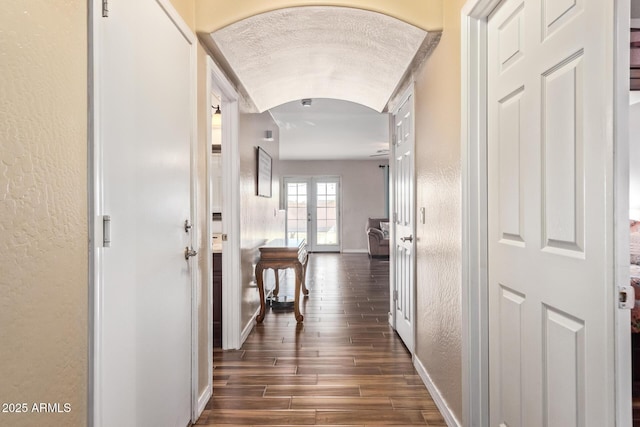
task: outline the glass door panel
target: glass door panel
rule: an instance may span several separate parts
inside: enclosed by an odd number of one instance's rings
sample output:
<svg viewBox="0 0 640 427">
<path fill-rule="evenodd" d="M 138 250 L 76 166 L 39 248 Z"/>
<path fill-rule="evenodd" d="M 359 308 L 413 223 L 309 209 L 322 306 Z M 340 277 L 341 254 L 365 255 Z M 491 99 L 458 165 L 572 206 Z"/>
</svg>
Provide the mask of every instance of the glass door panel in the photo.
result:
<svg viewBox="0 0 640 427">
<path fill-rule="evenodd" d="M 308 218 L 309 214 L 308 209 L 308 184 L 304 181 L 285 181 L 286 199 L 286 210 L 287 214 L 286 231 L 287 239 L 295 239 L 297 240 L 306 239 L 308 244 Z"/>
</svg>

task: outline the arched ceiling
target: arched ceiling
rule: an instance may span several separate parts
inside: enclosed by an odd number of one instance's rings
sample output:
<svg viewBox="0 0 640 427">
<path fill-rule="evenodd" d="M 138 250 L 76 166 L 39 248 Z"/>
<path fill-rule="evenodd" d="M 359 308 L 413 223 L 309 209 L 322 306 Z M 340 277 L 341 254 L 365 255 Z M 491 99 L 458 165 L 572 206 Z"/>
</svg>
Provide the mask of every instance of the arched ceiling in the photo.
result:
<svg viewBox="0 0 640 427">
<path fill-rule="evenodd" d="M 329 6 L 309 6 L 275 10 L 249 17 L 209 34 L 217 50 L 221 54 L 256 107 L 261 112 L 290 101 L 305 98 L 332 98 L 359 103 L 380 112 L 384 109 L 427 37 L 426 31 L 390 16 L 368 10 Z"/>
</svg>

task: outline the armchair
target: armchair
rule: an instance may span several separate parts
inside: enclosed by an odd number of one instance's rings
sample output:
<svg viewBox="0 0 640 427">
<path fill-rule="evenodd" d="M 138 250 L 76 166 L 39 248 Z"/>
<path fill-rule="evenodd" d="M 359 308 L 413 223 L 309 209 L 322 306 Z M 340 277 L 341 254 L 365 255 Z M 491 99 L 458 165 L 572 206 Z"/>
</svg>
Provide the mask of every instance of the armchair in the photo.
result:
<svg viewBox="0 0 640 427">
<path fill-rule="evenodd" d="M 368 246 L 369 256 L 376 258 L 389 258 L 389 235 L 383 232 L 383 227 L 380 222 L 388 224 L 388 218 L 368 218 L 366 229 Z"/>
</svg>

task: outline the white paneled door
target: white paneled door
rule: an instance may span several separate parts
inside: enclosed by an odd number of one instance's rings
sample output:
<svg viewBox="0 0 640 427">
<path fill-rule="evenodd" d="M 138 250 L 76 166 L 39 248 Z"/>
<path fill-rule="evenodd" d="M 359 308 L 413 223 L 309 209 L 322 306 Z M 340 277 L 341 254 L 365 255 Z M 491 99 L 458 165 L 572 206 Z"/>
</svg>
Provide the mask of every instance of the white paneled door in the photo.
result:
<svg viewBox="0 0 640 427">
<path fill-rule="evenodd" d="M 614 310 L 612 274 L 612 148 L 609 123 L 612 87 L 606 32 L 611 30 L 613 21 L 605 2 L 598 0 L 504 0 L 488 20 L 488 209 L 490 426 L 589 426 L 615 426 L 614 401 Z"/>
<path fill-rule="evenodd" d="M 193 119 L 192 90 L 192 44 L 180 30 L 159 2 L 154 0 L 109 2 L 109 16 L 95 20 L 97 65 L 96 83 L 96 134 L 101 192 L 98 211 L 110 216 L 110 246 L 99 249 L 96 319 L 95 407 L 94 424 L 99 427 L 156 426 L 185 427 L 191 420 L 191 275 L 193 258 L 185 259 L 185 249 L 191 246 L 194 230 L 185 230 L 185 220 L 191 221 L 191 144 Z"/>
<path fill-rule="evenodd" d="M 414 143 L 413 106 L 413 96 L 409 96 L 394 116 L 395 127 L 394 134 L 392 174 L 393 172 L 393 232 L 391 237 L 393 246 L 391 257 L 393 263 L 392 274 L 392 286 L 393 290 L 392 307 L 393 323 L 397 332 L 409 350 L 413 352 L 414 346 L 415 274 L 414 209 Z"/>
</svg>

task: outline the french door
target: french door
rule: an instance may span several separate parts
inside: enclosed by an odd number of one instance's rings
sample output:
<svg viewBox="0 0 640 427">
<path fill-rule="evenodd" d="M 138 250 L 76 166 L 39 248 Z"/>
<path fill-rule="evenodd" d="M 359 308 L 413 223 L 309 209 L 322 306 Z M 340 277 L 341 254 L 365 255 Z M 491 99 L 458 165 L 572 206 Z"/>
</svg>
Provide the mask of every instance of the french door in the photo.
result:
<svg viewBox="0 0 640 427">
<path fill-rule="evenodd" d="M 287 214 L 286 235 L 288 239 L 306 239 L 309 250 L 315 252 L 340 252 L 340 177 L 290 177 L 284 179 L 284 194 Z"/>
</svg>

